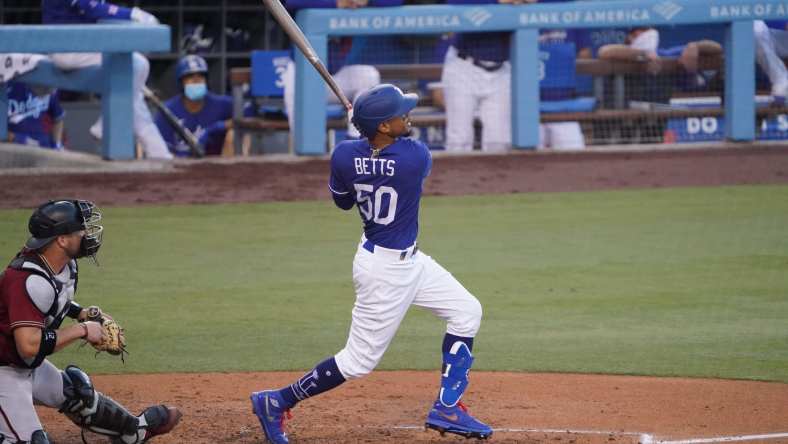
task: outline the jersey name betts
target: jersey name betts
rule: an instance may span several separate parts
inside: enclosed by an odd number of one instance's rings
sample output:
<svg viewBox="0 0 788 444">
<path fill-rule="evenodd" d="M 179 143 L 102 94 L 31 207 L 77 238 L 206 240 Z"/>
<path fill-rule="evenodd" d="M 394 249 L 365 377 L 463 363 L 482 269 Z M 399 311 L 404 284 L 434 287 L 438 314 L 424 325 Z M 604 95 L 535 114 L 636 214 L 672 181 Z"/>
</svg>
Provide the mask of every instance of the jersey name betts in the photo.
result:
<svg viewBox="0 0 788 444">
<path fill-rule="evenodd" d="M 378 246 L 393 249 L 406 249 L 415 243 L 418 233 L 418 211 L 424 180 L 430 173 L 432 162 L 429 150 L 422 142 L 406 138 L 400 138 L 380 152 L 378 157 L 372 158 L 372 150 L 367 140 L 344 141 L 337 146 L 332 155 L 330 185 L 331 191 L 338 195 L 349 195 L 353 196 L 363 223 L 366 238 Z"/>
</svg>

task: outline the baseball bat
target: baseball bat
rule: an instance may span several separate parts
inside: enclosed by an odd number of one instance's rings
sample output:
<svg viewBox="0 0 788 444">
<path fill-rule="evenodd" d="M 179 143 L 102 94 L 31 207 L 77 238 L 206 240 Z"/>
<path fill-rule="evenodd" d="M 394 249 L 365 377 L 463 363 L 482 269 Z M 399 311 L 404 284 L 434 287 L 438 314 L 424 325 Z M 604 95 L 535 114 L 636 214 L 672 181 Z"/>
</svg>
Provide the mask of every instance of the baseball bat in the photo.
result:
<svg viewBox="0 0 788 444">
<path fill-rule="evenodd" d="M 341 90 L 325 66 L 317 56 L 313 48 L 306 38 L 304 34 L 279 0 L 262 0 L 269 11 L 293 42 L 314 67 L 346 109 L 350 112 L 352 111 L 352 104 Z"/>
<path fill-rule="evenodd" d="M 178 135 L 189 147 L 191 152 L 195 157 L 202 158 L 205 154 L 197 139 L 191 131 L 182 125 L 178 119 L 155 94 L 147 86 L 143 86 L 143 94 L 146 99 L 152 103 L 154 107 L 160 111 L 169 124 Z"/>
</svg>

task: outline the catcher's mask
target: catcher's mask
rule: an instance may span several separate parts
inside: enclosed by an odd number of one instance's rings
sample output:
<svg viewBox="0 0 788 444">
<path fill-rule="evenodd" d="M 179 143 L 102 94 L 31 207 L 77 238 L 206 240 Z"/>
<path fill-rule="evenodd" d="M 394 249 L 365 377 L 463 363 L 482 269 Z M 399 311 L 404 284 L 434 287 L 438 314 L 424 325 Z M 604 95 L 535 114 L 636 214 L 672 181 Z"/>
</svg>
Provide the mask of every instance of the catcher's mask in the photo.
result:
<svg viewBox="0 0 788 444">
<path fill-rule="evenodd" d="M 28 249 L 38 251 L 51 243 L 57 236 L 70 234 L 81 230 L 85 231 L 77 258 L 89 256 L 95 261 L 97 253 L 102 243 L 103 226 L 99 224 L 102 217 L 100 211 L 92 202 L 85 200 L 60 200 L 56 201 L 50 201 L 38 207 L 31 216 L 27 227 L 32 235 L 25 244 Z"/>
</svg>

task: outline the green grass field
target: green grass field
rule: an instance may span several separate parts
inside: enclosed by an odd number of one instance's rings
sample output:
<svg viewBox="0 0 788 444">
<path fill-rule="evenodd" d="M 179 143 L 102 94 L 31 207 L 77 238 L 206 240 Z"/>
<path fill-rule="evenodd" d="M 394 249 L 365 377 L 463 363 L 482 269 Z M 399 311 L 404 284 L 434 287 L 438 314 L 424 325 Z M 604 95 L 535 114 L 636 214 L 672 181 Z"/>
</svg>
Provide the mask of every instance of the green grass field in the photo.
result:
<svg viewBox="0 0 788 444">
<path fill-rule="evenodd" d="M 420 246 L 449 270 L 480 299 L 486 311 L 475 349 L 477 369 L 694 376 L 788 381 L 788 186 L 762 186 L 429 198 L 422 205 Z M 54 363 L 78 362 L 86 370 L 103 373 L 188 371 L 192 372 L 305 369 L 344 346 L 354 298 L 350 267 L 361 228 L 357 212 L 342 212 L 325 202 L 122 208 L 104 208 L 106 231 L 98 268 L 83 260 L 78 299 L 84 305 L 99 304 L 125 325 L 131 354 L 125 366 L 105 355 L 94 358 L 91 349 L 72 348 L 55 356 Z M 384 369 L 437 369 L 444 324 L 416 307 L 408 315 L 380 367 Z M 28 210 L 0 211 L 0 253 L 9 259 L 26 237 Z"/>
</svg>

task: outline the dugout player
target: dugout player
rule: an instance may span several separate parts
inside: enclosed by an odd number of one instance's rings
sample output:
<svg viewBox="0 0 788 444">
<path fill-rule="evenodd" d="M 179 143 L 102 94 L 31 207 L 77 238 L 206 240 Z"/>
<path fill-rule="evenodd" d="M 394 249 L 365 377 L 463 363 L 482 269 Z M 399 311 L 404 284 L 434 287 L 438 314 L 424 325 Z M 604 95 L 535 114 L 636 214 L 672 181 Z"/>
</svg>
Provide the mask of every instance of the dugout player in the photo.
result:
<svg viewBox="0 0 788 444">
<path fill-rule="evenodd" d="M 6 86 L 8 101 L 8 131 L 9 141 L 17 144 L 63 150 L 63 119 L 65 114 L 59 103 L 57 90 L 38 87 L 31 87 L 22 82 L 8 81 Z"/>
<path fill-rule="evenodd" d="M 443 66 L 441 82 L 444 88 L 444 98 L 446 110 L 446 150 L 456 152 L 472 151 L 474 142 L 474 117 L 477 112 L 482 124 L 482 150 L 488 152 L 506 152 L 511 146 L 511 66 L 509 62 L 509 52 L 510 32 L 485 32 L 483 33 L 462 33 L 457 35 L 456 40 L 447 52 Z M 446 4 L 480 4 L 495 3 L 510 4 L 533 3 L 537 0 L 447 0 Z"/>
<path fill-rule="evenodd" d="M 483 439 L 492 435 L 492 429 L 469 414 L 460 400 L 468 384 L 468 374 L 474 360 L 472 354 L 473 342 L 481 322 L 482 308 L 480 302 L 440 265 L 417 247 L 418 214 L 423 184 L 431 170 L 432 160 L 427 145 L 407 137 L 411 131 L 408 113 L 417 105 L 417 94 L 405 94 L 393 84 L 382 84 L 362 94 L 354 103 L 353 121 L 365 139 L 340 142 L 332 154 L 329 187 L 336 205 L 345 211 L 357 206 L 364 228 L 353 263 L 353 278 L 356 294 L 349 336 L 345 347 L 335 355 L 321 362 L 294 383 L 277 390 L 268 390 L 252 393 L 251 399 L 254 411 L 268 440 L 275 444 L 289 443 L 283 425 L 289 410 L 299 402 L 339 386 L 347 380 L 363 377 L 372 371 L 380 361 L 411 305 L 427 309 L 448 323 L 442 343 L 443 369 L 437 396 L 427 415 L 426 426 L 444 432 Z"/>
<path fill-rule="evenodd" d="M 767 74 L 771 83 L 771 94 L 775 103 L 780 105 L 785 104 L 788 93 L 788 72 L 782 58 L 788 56 L 788 21 L 772 21 L 766 22 L 757 19 L 754 23 L 754 33 L 756 48 L 756 59 L 758 64 Z"/>
<path fill-rule="evenodd" d="M 158 435 L 170 432 L 180 420 L 181 414 L 176 408 L 159 405 L 149 407 L 136 417 L 121 405 L 95 389 L 89 376 L 72 364 L 61 371 L 48 360 L 48 356 L 81 339 L 94 343 L 101 342 L 102 330 L 99 323 L 85 320 L 87 313 L 73 300 L 77 288 L 78 258 L 95 257 L 102 243 L 103 228 L 100 224 L 101 214 L 91 201 L 80 200 L 49 201 L 38 207 L 30 217 L 28 227 L 31 234 L 25 245 L 0 276 L 0 443 L 50 444 L 36 413 L 34 403 L 58 409 L 82 429 L 109 436 L 115 444 L 143 443 Z M 67 316 L 79 322 L 65 326 L 60 325 Z"/>
<path fill-rule="evenodd" d="M 203 57 L 196 55 L 189 55 L 180 59 L 176 68 L 176 77 L 182 93 L 175 96 L 166 101 L 165 105 L 199 140 L 207 155 L 230 155 L 234 152 L 232 124 L 233 102 L 231 96 L 212 94 L 207 87 L 208 64 Z M 188 157 L 192 154 L 190 148 L 177 134 L 160 112 L 155 119 L 156 125 L 171 152 L 177 157 Z"/>
<path fill-rule="evenodd" d="M 158 24 L 156 17 L 136 7 L 126 8 L 100 0 L 41 0 L 43 24 L 76 24 L 95 23 L 100 21 L 119 20 L 131 21 L 143 24 Z M 142 87 L 146 84 L 149 72 L 149 61 L 141 54 L 135 52 L 133 56 L 133 96 L 134 112 L 133 121 L 134 133 L 138 141 L 142 146 L 146 157 L 150 159 L 172 159 L 173 155 L 168 150 L 155 124 L 142 94 Z M 102 57 L 100 53 L 57 53 L 49 55 L 53 62 L 59 69 L 70 70 L 100 65 Z M 90 129 L 91 134 L 99 140 L 102 136 L 102 122 L 100 118 Z"/>
</svg>

